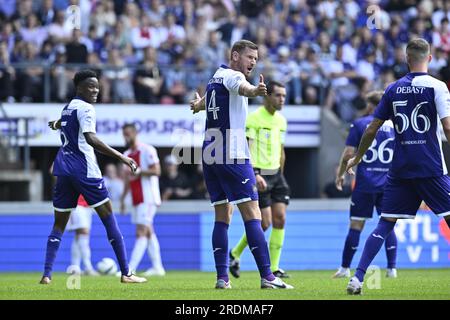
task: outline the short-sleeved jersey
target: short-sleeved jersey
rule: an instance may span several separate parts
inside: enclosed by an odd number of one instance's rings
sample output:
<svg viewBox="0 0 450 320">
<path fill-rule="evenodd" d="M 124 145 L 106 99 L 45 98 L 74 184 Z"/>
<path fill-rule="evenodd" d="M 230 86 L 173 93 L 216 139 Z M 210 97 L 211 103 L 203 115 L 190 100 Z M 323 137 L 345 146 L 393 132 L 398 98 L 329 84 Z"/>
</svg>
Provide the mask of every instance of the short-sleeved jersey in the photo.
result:
<svg viewBox="0 0 450 320">
<path fill-rule="evenodd" d="M 287 128 L 287 122 L 285 118 L 280 112 L 276 111 L 273 115 L 268 112 L 266 108 L 263 106 L 248 115 L 246 123 L 246 134 L 249 139 L 253 140 L 250 146 L 250 150 L 252 165 L 257 168 L 271 170 L 280 168 L 280 161 L 282 149 L 282 146 L 285 142 L 285 136 Z"/>
<path fill-rule="evenodd" d="M 96 117 L 94 107 L 90 104 L 78 98 L 74 98 L 70 103 L 63 108 L 60 119 L 61 123 L 60 136 L 62 145 L 57 154 L 54 164 L 53 174 L 56 176 L 76 176 L 82 178 L 102 178 L 101 172 L 99 168 L 93 147 L 88 144 L 84 136 L 85 132 L 96 132 Z"/>
<path fill-rule="evenodd" d="M 441 176 L 448 174 L 442 150 L 440 128 L 440 119 L 450 116 L 450 95 L 445 83 L 434 78 L 425 73 L 409 73 L 389 86 L 388 87 L 374 113 L 374 117 L 383 120 L 392 119 L 395 130 L 395 145 L 393 161 L 389 174 L 394 177 L 403 178 L 420 178 Z"/>
<path fill-rule="evenodd" d="M 137 206 L 141 203 L 147 203 L 155 205 L 161 205 L 161 200 L 159 186 L 159 178 L 153 175 L 151 176 L 142 176 L 130 179 L 130 186 L 133 206 Z M 133 159 L 142 170 L 148 170 L 153 165 L 159 163 L 158 155 L 156 150 L 153 146 L 142 143 L 138 143 L 137 149 L 129 149 L 125 151 L 124 155 Z"/>
<path fill-rule="evenodd" d="M 393 158 L 394 136 L 395 136 L 392 121 L 386 121 L 378 131 L 374 140 L 358 166 L 356 174 L 355 190 L 366 193 L 377 193 L 382 192 L 387 179 L 387 175 Z M 346 141 L 346 145 L 358 148 L 364 131 L 373 119 L 373 115 L 368 115 L 358 119 L 351 124 L 349 134 Z"/>
<path fill-rule="evenodd" d="M 239 95 L 239 88 L 242 83 L 246 81 L 245 77 L 241 72 L 233 70 L 223 64 L 215 73 L 212 79 L 209 80 L 206 90 L 206 101 L 205 107 L 207 116 L 206 123 L 206 131 L 205 140 L 203 146 L 204 148 L 218 139 L 216 138 L 210 138 L 208 132 L 214 132 L 214 128 L 220 131 L 223 141 L 223 148 L 224 156 L 227 155 L 227 159 L 249 159 L 250 157 L 245 132 L 245 126 L 248 109 L 248 98 L 244 96 Z"/>
</svg>

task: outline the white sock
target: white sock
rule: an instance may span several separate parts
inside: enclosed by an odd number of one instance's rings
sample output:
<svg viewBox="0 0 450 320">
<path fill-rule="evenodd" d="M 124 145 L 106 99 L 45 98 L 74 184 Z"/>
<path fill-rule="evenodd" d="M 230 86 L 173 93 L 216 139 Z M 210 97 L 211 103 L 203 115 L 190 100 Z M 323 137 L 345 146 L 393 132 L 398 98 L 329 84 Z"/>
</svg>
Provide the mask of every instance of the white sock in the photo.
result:
<svg viewBox="0 0 450 320">
<path fill-rule="evenodd" d="M 86 270 L 92 270 L 94 269 L 91 262 L 91 252 L 89 243 L 90 237 L 90 235 L 82 234 L 80 234 L 79 237 L 78 241 L 80 249 L 81 255 L 82 260 Z"/>
<path fill-rule="evenodd" d="M 80 251 L 77 237 L 75 236 L 72 242 L 71 247 L 71 265 L 77 267 L 78 271 L 80 269 L 81 259 L 81 253 Z"/>
<path fill-rule="evenodd" d="M 144 254 L 148 243 L 148 239 L 145 237 L 138 237 L 135 242 L 135 244 L 132 252 L 130 261 L 129 266 L 130 271 L 134 271 L 138 269 L 137 268 Z"/>
<path fill-rule="evenodd" d="M 148 253 L 152 263 L 153 267 L 159 269 L 159 268 L 163 269 L 163 268 L 161 260 L 160 249 L 159 242 L 155 233 L 153 233 L 150 238 L 148 244 Z"/>
</svg>

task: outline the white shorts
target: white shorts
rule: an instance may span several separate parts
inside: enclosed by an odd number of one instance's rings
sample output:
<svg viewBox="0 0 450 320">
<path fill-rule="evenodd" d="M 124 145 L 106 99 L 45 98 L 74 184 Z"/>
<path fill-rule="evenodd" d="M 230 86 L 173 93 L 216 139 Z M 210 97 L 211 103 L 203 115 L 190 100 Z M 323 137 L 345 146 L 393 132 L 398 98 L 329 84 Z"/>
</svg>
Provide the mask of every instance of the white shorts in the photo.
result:
<svg viewBox="0 0 450 320">
<path fill-rule="evenodd" d="M 144 225 L 148 226 L 153 224 L 153 219 L 156 213 L 157 207 L 156 205 L 147 203 L 141 203 L 135 206 L 134 205 L 134 210 L 132 212 L 131 222 L 134 224 Z"/>
<path fill-rule="evenodd" d="M 93 209 L 89 207 L 77 206 L 71 213 L 69 221 L 67 225 L 67 230 L 75 230 L 83 228 L 84 229 L 91 229 L 92 221 L 92 215 Z"/>
</svg>

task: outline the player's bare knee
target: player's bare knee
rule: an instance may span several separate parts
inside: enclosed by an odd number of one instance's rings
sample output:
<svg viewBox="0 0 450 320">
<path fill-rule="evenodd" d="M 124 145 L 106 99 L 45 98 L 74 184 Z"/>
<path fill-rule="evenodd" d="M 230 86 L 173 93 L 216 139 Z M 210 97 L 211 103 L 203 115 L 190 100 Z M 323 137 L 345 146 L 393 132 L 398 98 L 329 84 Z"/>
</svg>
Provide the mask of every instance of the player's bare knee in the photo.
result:
<svg viewBox="0 0 450 320">
<path fill-rule="evenodd" d="M 279 216 L 281 217 L 273 217 L 273 227 L 277 229 L 284 229 L 286 221 L 285 217 L 283 216 Z"/>
<path fill-rule="evenodd" d="M 363 230 L 365 224 L 365 220 L 350 220 L 350 229 L 361 231 Z"/>
</svg>

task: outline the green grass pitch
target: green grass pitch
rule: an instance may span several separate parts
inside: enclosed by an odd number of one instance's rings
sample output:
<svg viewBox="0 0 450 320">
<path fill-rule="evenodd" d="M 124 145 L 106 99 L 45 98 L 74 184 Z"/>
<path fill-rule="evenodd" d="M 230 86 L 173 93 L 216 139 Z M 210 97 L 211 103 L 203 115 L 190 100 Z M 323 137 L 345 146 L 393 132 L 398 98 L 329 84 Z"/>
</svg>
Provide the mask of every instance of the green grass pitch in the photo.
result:
<svg viewBox="0 0 450 320">
<path fill-rule="evenodd" d="M 399 270 L 398 279 L 388 279 L 384 277 L 384 270 L 381 270 L 380 289 L 367 289 L 365 284 L 363 296 L 348 296 L 345 289 L 348 279 L 330 279 L 334 271 L 300 271 L 290 272 L 292 278 L 285 281 L 295 286 L 295 290 L 259 290 L 259 275 L 255 272 L 243 272 L 239 279 L 231 279 L 233 288 L 229 290 L 217 290 L 213 289 L 215 282 L 215 273 L 192 271 L 174 272 L 168 272 L 165 277 L 150 278 L 146 284 L 121 284 L 118 277 L 110 276 L 102 276 L 96 277 L 80 276 L 80 289 L 67 289 L 69 275 L 61 273 L 54 273 L 52 285 L 39 285 L 40 273 L 0 273 L 0 299 L 61 299 L 65 300 L 78 299 L 131 299 L 174 300 L 253 300 L 257 299 L 268 300 L 275 299 L 288 300 L 292 299 L 297 300 L 354 299 L 360 300 L 369 299 L 439 299 L 450 300 L 450 269 Z"/>
</svg>

